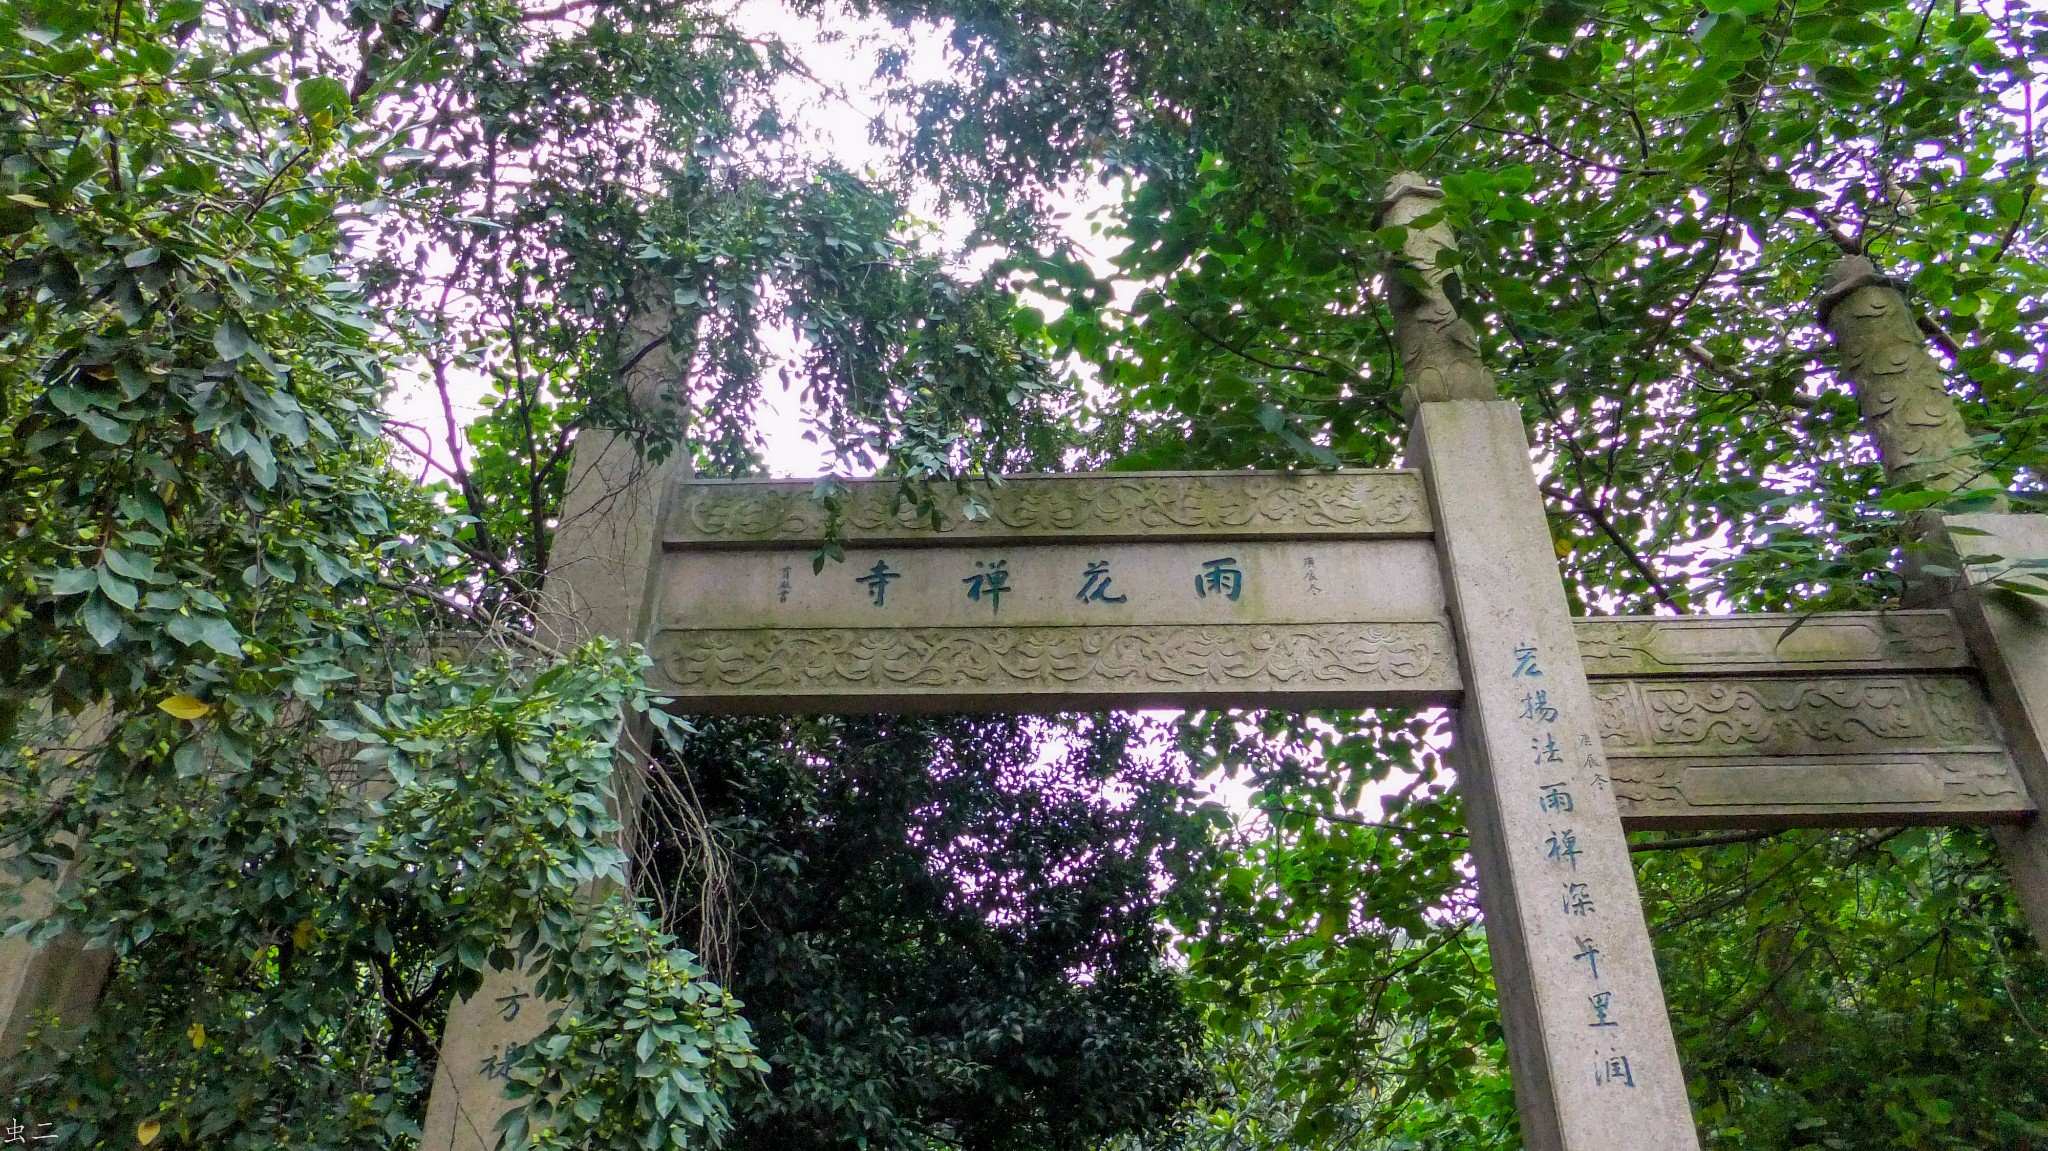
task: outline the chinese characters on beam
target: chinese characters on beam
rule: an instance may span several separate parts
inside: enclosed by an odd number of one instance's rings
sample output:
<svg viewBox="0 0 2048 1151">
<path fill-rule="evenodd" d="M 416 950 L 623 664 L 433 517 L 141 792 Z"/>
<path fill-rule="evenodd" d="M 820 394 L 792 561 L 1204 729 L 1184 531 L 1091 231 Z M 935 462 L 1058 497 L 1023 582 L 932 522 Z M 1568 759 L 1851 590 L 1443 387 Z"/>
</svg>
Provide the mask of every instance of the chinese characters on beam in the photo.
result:
<svg viewBox="0 0 2048 1151">
<path fill-rule="evenodd" d="M 986 603 L 994 615 L 1001 615 L 1002 597 L 1015 591 L 1008 558 L 975 561 L 973 572 L 960 578 L 966 600 L 978 604 Z M 1217 597 L 1238 602 L 1246 586 L 1246 576 L 1235 557 L 1222 557 L 1204 561 L 1194 574 L 1193 587 L 1197 599 Z M 1129 596 L 1116 592 L 1110 560 L 1087 561 L 1078 575 L 1079 583 L 1073 599 L 1085 604 L 1119 605 L 1128 602 Z M 889 606 L 889 586 L 905 576 L 884 557 L 853 579 L 864 588 L 870 605 L 879 609 Z M 786 602 L 789 594 L 789 568 L 783 567 L 777 602 Z M 1312 594 L 1321 595 L 1311 557 L 1307 561 L 1307 578 Z"/>
</svg>

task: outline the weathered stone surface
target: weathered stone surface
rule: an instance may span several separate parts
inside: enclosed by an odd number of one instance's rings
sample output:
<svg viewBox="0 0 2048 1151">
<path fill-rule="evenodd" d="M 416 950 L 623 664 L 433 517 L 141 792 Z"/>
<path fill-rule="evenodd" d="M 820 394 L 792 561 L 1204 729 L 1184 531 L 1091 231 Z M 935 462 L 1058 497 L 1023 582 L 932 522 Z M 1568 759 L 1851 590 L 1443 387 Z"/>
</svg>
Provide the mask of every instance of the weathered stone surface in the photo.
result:
<svg viewBox="0 0 2048 1151">
<path fill-rule="evenodd" d="M 1845 256 L 1832 267 L 1818 307 L 1820 319 L 1833 335 L 1844 366 L 1853 382 L 1864 421 L 1877 438 L 1886 474 L 1895 482 L 1917 482 L 1936 489 L 1955 491 L 1999 488 L 1998 481 L 1983 468 L 1960 412 L 1947 392 L 1941 370 L 1928 352 L 1905 298 L 1866 256 Z"/>
<path fill-rule="evenodd" d="M 424 1151 L 492 1151 L 499 1146 L 497 1123 L 513 1104 L 503 1093 L 508 1080 L 504 1063 L 507 1050 L 534 1038 L 546 1027 L 557 1004 L 534 999 L 532 980 L 519 971 L 487 972 L 480 988 L 471 998 L 453 1005 L 446 1025 L 419 1146 Z"/>
<path fill-rule="evenodd" d="M 841 528 L 847 543 L 886 541 L 925 545 L 980 538 L 1121 540 L 1190 537 L 1217 540 L 1268 537 L 1426 536 L 1431 531 L 1418 477 L 1398 470 L 1314 473 L 1149 473 L 1013 477 L 996 486 L 975 483 L 970 490 L 989 512 L 985 519 L 967 519 L 962 495 L 948 490 L 941 496 L 942 526 L 936 531 L 909 506 L 896 507 L 899 486 L 890 480 L 849 482 Z M 810 544 L 823 539 L 826 517 L 811 481 L 696 481 L 683 483 L 673 499 L 664 537 L 670 545 Z"/>
<path fill-rule="evenodd" d="M 1588 678 L 1715 674 L 1775 675 L 1843 671 L 1896 672 L 1968 668 L 1972 661 L 1962 634 L 1949 612 L 1917 611 L 1827 613 L 1807 616 L 1760 614 L 1722 616 L 1581 618 L 1574 623 Z"/>
<path fill-rule="evenodd" d="M 1454 698 L 1459 687 L 1447 629 L 1441 622 L 1339 622 L 1311 624 L 1074 626 L 947 628 L 667 630 L 654 637 L 652 684 L 685 711 L 1049 711 L 1148 706 L 1355 706 L 1361 701 L 1420 704 Z"/>
<path fill-rule="evenodd" d="M 1599 734 L 1600 717 L 1582 667 L 1517 406 L 1503 401 L 1422 403 L 1409 458 L 1422 465 L 1436 521 L 1441 563 L 1466 686 L 1452 745 L 1465 804 L 1525 1145 L 1533 1151 L 1696 1151 L 1698 1142 Z"/>
<path fill-rule="evenodd" d="M 548 572 L 537 638 L 564 650 L 598 636 L 627 641 L 646 634 L 659 549 L 662 503 L 685 464 L 677 455 L 656 464 L 641 457 L 632 435 L 591 429 L 575 445 Z M 450 1005 L 418 1151 L 491 1151 L 499 1145 L 497 1123 L 514 1105 L 504 1093 L 504 1052 L 537 1036 L 561 1004 L 536 998 L 532 979 L 518 971 L 488 972 L 478 993 Z M 637 306 L 624 341 L 629 356 L 620 371 L 635 406 L 650 419 L 680 419 L 686 366 L 675 354 L 668 331 L 673 318 L 664 287 L 650 280 L 635 287 Z M 622 754 L 613 800 L 624 825 L 630 828 L 639 795 L 641 765 Z"/>
<path fill-rule="evenodd" d="M 1739 679 L 1714 677 L 1601 681 L 1591 688 L 1601 717 L 1601 736 L 1623 821 L 1630 830 L 1802 826 L 1889 826 L 1907 823 L 1997 823 L 2024 820 L 2035 810 L 1976 679 L 1959 673 Z"/>
<path fill-rule="evenodd" d="M 2039 607 L 1991 593 L 1997 581 L 2026 571 L 2008 566 L 2015 561 L 2048 558 L 2048 516 L 1986 513 L 1947 517 L 1943 526 L 1958 553 L 1970 557 L 2004 557 L 1965 566 L 1965 585 L 1952 596 L 1950 603 L 1980 663 L 1988 692 L 2025 785 L 2037 801 L 2048 794 L 2048 623 Z M 2038 942 L 2048 949 L 2048 822 L 2037 817 L 2020 826 L 1999 831 L 2001 851 L 2016 897 L 2026 912 Z"/>
<path fill-rule="evenodd" d="M 1038 489 L 1016 538 L 946 537 L 850 546 L 845 559 L 814 570 L 812 548 L 780 543 L 731 548 L 672 545 L 664 560 L 650 650 L 658 663 L 653 683 L 683 710 L 1049 710 L 1157 704 L 1335 706 L 1444 700 L 1458 691 L 1433 549 L 1426 540 L 1377 537 L 1354 512 L 1363 503 L 1316 494 L 1314 477 L 1219 476 L 1245 499 L 1229 516 L 1234 531 L 1250 526 L 1249 509 L 1266 508 L 1275 534 L 1218 541 L 1175 521 L 1153 536 L 1131 535 L 1132 520 L 1184 502 L 1113 498 L 1117 512 L 1096 522 L 1117 535 L 1078 543 L 1036 536 L 1044 508 L 1088 506 L 1076 493 L 1110 491 L 1099 476 L 1016 481 L 1012 487 Z M 1343 522 L 1349 539 L 1313 534 Z"/>
<path fill-rule="evenodd" d="M 664 558 L 656 628 L 984 627 L 988 626 L 1380 621 L 1441 621 L 1442 599 L 1429 544 L 1422 541 L 1266 542 L 1067 545 L 991 542 L 944 548 L 852 548 L 845 559 L 813 571 L 812 550 L 670 551 Z"/>
<path fill-rule="evenodd" d="M 30 1032 L 41 1029 L 54 1020 L 59 1028 L 77 1027 L 91 1020 L 114 958 L 110 950 L 85 948 L 79 938 L 68 934 L 40 947 L 22 938 L 0 939 L 0 1057 L 21 1050 Z M 51 886 L 39 881 L 14 889 L 7 913 L 29 917 L 47 914 L 51 905 Z"/>
</svg>

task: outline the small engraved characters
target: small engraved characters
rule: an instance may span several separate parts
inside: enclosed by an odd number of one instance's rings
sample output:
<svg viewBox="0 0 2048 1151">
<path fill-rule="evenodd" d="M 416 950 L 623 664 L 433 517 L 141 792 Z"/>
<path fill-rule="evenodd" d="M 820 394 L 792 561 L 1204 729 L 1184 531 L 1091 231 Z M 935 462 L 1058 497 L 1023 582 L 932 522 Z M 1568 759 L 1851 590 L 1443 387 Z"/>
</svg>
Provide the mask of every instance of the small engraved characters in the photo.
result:
<svg viewBox="0 0 2048 1151">
<path fill-rule="evenodd" d="M 1628 1057 L 1611 1048 L 1610 1053 L 1604 1058 L 1596 1057 L 1594 1076 L 1595 1086 L 1619 1085 L 1633 1088 L 1635 1085 Z"/>
<path fill-rule="evenodd" d="M 878 560 L 865 576 L 857 577 L 855 582 L 867 586 L 872 606 L 883 607 L 886 601 L 886 591 L 890 582 L 901 578 L 901 574 L 889 568 L 886 561 Z"/>
<path fill-rule="evenodd" d="M 1010 590 L 1009 582 L 1010 576 L 1006 559 L 999 559 L 992 563 L 976 562 L 977 573 L 963 578 L 962 582 L 967 586 L 967 595 L 970 601 L 979 602 L 986 598 L 991 605 L 993 612 L 999 614 L 1001 596 Z"/>
<path fill-rule="evenodd" d="M 509 1052 L 495 1047 L 491 1054 L 481 1062 L 481 1071 L 487 1079 L 502 1081 L 509 1080 L 514 1062 Z"/>
<path fill-rule="evenodd" d="M 1573 957 L 1575 961 L 1585 961 L 1589 965 L 1590 978 L 1597 983 L 1599 979 L 1598 958 L 1601 952 L 1590 937 L 1579 937 L 1575 940 L 1579 950 Z"/>
<path fill-rule="evenodd" d="M 1303 564 L 1306 589 L 1309 595 L 1318 597 L 1324 594 L 1323 588 L 1320 584 L 1317 570 L 1315 556 L 1304 556 Z"/>
<path fill-rule="evenodd" d="M 777 589 L 777 598 L 779 603 L 787 603 L 792 588 L 791 577 L 792 566 L 785 565 L 780 568 L 780 579 Z"/>
<path fill-rule="evenodd" d="M 1110 604 L 1126 603 L 1128 597 L 1124 595 L 1110 595 L 1111 585 L 1110 564 L 1108 560 L 1097 560 L 1086 565 L 1083 583 L 1075 598 L 1084 603 L 1096 602 Z"/>
<path fill-rule="evenodd" d="M 1236 557 L 1224 557 L 1203 562 L 1202 571 L 1195 576 L 1195 587 L 1199 598 L 1206 598 L 1212 593 L 1225 596 L 1233 602 L 1239 600 L 1244 585 L 1244 574 L 1236 565 Z"/>
</svg>

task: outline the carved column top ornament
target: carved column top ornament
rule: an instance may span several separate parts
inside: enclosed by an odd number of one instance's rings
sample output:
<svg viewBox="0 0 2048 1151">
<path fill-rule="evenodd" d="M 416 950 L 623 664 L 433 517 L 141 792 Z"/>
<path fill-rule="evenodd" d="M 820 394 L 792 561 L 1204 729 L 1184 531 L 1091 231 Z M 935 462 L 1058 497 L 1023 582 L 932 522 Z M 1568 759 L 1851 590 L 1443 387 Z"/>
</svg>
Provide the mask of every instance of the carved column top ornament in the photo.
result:
<svg viewBox="0 0 2048 1151">
<path fill-rule="evenodd" d="M 1863 420 L 1874 435 L 1887 476 L 1895 483 L 1913 482 L 1941 491 L 1989 490 L 2002 486 L 1985 471 L 1954 398 L 1948 393 L 1942 370 L 1929 353 L 1908 304 L 1894 280 L 1880 273 L 1870 258 L 1849 254 L 1830 268 L 1817 304 L 1818 317 L 1834 338 L 1844 369 L 1854 386 Z"/>
<path fill-rule="evenodd" d="M 1445 193 L 1417 173 L 1402 172 L 1391 178 L 1374 225 L 1405 228 L 1401 249 L 1390 254 L 1385 274 L 1390 309 L 1394 318 L 1394 337 L 1403 372 L 1402 404 L 1407 417 L 1413 420 L 1421 403 L 1449 400 L 1489 400 L 1501 398 L 1492 376 L 1481 361 L 1476 333 L 1457 313 L 1454 297 L 1464 294 L 1454 275 L 1456 261 L 1443 259 L 1443 253 L 1456 251 L 1455 234 L 1442 218 L 1426 226 L 1412 226 L 1439 209 Z"/>
</svg>

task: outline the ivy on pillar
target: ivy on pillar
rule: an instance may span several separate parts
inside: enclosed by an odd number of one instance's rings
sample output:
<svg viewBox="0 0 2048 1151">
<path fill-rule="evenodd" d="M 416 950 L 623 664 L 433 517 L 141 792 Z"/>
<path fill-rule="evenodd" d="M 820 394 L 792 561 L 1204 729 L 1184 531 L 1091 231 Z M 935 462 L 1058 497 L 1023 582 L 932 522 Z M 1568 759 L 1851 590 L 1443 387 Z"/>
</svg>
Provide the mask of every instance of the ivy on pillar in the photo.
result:
<svg viewBox="0 0 2048 1151">
<path fill-rule="evenodd" d="M 689 466 L 680 431 L 687 408 L 681 389 L 685 366 L 675 353 L 670 331 L 674 316 L 666 283 L 648 277 L 634 286 L 636 305 L 621 342 L 621 381 L 633 411 L 642 419 L 676 429 L 677 447 L 660 460 L 649 459 L 634 431 L 585 429 L 576 440 L 552 546 L 537 631 L 542 641 L 563 651 L 600 636 L 631 644 L 645 633 L 660 552 L 663 497 Z M 565 1004 L 537 997 L 534 979 L 524 970 L 488 971 L 478 992 L 450 1006 L 419 1147 L 420 1151 L 487 1151 L 498 1146 L 498 1124 L 516 1103 L 505 1094 L 507 1051 L 539 1036 Z M 628 723 L 614 783 L 614 813 L 630 838 L 643 785 L 645 725 Z"/>
</svg>

